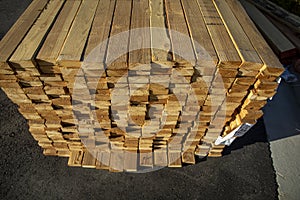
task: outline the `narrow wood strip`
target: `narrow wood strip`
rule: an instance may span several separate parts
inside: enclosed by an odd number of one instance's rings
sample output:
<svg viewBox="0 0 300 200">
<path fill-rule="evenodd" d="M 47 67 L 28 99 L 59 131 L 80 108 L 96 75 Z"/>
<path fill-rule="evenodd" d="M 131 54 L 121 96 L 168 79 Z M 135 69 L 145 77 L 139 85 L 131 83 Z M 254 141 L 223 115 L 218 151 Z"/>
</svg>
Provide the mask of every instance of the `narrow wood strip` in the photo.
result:
<svg viewBox="0 0 300 200">
<path fill-rule="evenodd" d="M 168 150 L 168 167 L 182 167 L 181 158 L 181 152 L 179 151 L 172 151 Z"/>
<path fill-rule="evenodd" d="M 129 172 L 133 172 L 137 171 L 137 159 L 138 159 L 137 155 L 138 155 L 136 151 L 125 151 L 124 154 L 124 170 Z"/>
<path fill-rule="evenodd" d="M 12 56 L 9 60 L 13 65 L 16 68 L 35 68 L 36 66 L 35 62 L 33 60 L 38 49 L 45 36 L 46 35 L 48 30 L 52 24 L 55 18 L 58 13 L 64 2 L 65 1 L 59 0 L 50 0 L 48 4 L 47 5 L 47 9 L 44 10 L 41 14 L 24 39 L 20 44 Z"/>
<path fill-rule="evenodd" d="M 96 11 L 91 30 L 88 40 L 86 49 L 84 55 L 84 62 L 100 63 L 102 64 L 105 60 L 105 54 L 107 49 L 108 39 L 109 38 L 111 25 L 113 21 L 114 10 L 115 8 L 116 0 L 100 0 Z M 93 54 L 89 54 L 93 52 Z"/>
<path fill-rule="evenodd" d="M 117 1 L 114 15 L 112 28 L 111 31 L 111 37 L 118 37 L 117 34 L 122 33 L 122 37 L 121 35 L 119 39 L 114 38 L 109 40 L 108 48 L 107 52 L 106 63 L 110 69 L 116 70 L 119 69 L 127 69 L 128 67 L 127 63 L 128 57 L 128 52 L 129 36 L 130 20 L 131 16 L 132 2 L 131 0 L 120 0 L 122 1 Z"/>
<path fill-rule="evenodd" d="M 80 62 L 88 37 L 93 20 L 97 6 L 99 1 L 97 0 L 84 0 L 81 5 L 75 18 L 72 26 L 68 34 L 68 36 L 62 49 L 59 55 L 58 60 L 59 65 L 67 67 L 80 67 Z"/>
<path fill-rule="evenodd" d="M 54 148 L 48 148 L 43 150 L 43 154 L 47 156 L 57 156 L 57 150 Z"/>
<path fill-rule="evenodd" d="M 279 61 L 277 57 L 275 55 L 272 50 L 264 39 L 261 34 L 252 21 L 242 6 L 241 3 L 235 0 L 227 0 L 227 2 L 236 16 L 248 37 L 256 50 L 264 63 L 267 67 L 270 67 L 278 69 L 278 71 L 282 71 L 283 69 L 282 65 Z M 278 76 L 280 75 L 279 73 Z"/>
<path fill-rule="evenodd" d="M 82 167 L 87 168 L 94 168 L 96 167 L 96 163 L 95 152 L 89 152 L 87 149 L 84 154 L 84 155 L 82 163 Z"/>
<path fill-rule="evenodd" d="M 68 0 L 65 4 L 59 15 L 56 20 L 56 21 L 48 35 L 36 58 L 39 65 L 46 65 L 44 66 L 52 65 L 56 65 L 56 61 L 69 31 L 74 19 L 81 4 L 81 1 L 73 0 Z"/>
<path fill-rule="evenodd" d="M 96 169 L 102 169 L 109 170 L 110 158 L 110 152 L 108 151 L 98 151 L 97 154 Z"/>
<path fill-rule="evenodd" d="M 141 152 L 139 153 L 140 157 L 140 166 L 151 167 L 153 167 L 153 152 L 151 151 L 149 152 Z"/>
<path fill-rule="evenodd" d="M 218 58 L 205 24 L 201 11 L 198 5 L 197 0 L 183 0 L 182 3 L 184 11 L 186 16 L 187 22 L 190 32 L 190 34 L 195 43 L 196 42 L 208 53 L 211 58 L 215 63 L 216 65 L 218 62 Z M 202 49 L 195 49 L 196 53 L 199 54 Z M 201 63 L 202 60 L 198 60 L 202 58 L 197 57 L 198 61 L 197 64 L 198 62 L 201 66 Z"/>
<path fill-rule="evenodd" d="M 131 18 L 131 23 L 130 27 L 131 31 L 130 33 L 129 56 L 129 66 L 134 66 L 137 64 L 150 64 L 151 60 L 150 42 L 150 10 L 148 1 L 133 1 L 132 13 Z M 140 29 L 137 28 L 142 28 Z M 149 47 L 147 48 L 144 47 Z M 133 49 L 138 49 L 136 50 Z"/>
<path fill-rule="evenodd" d="M 71 151 L 71 153 L 68 161 L 68 165 L 71 166 L 82 166 L 83 152 L 84 151 Z"/>
<path fill-rule="evenodd" d="M 17 47 L 34 23 L 40 14 L 44 9 L 48 2 L 48 0 L 40 0 L 38 1 L 32 1 L 32 2 L 16 22 L 1 40 L 0 43 L 1 54 L 0 55 L 0 62 L 4 62 L 7 61 Z"/>
<path fill-rule="evenodd" d="M 174 61 L 180 63 L 195 66 L 196 62 L 196 60 L 192 44 L 192 42 L 186 38 L 189 38 L 189 33 L 185 19 L 183 11 L 180 0 L 165 0 L 166 4 L 165 6 L 166 8 L 166 13 L 168 22 L 168 26 L 171 31 L 170 36 L 172 44 L 172 51 L 174 55 L 173 56 Z M 172 31 L 176 31 L 183 34 L 187 37 L 183 37 L 175 32 L 172 33 Z"/>
<path fill-rule="evenodd" d="M 287 24 L 287 23 L 282 22 L 279 17 L 273 16 L 268 16 L 268 15 L 266 16 L 278 29 L 279 30 L 294 44 L 298 51 L 298 55 L 300 52 L 300 37 L 298 35 L 300 31 L 298 32 L 292 30 Z"/>
<path fill-rule="evenodd" d="M 154 149 L 154 165 L 157 166 L 168 166 L 168 157 L 167 150 L 165 149 Z"/>
<path fill-rule="evenodd" d="M 165 22 L 165 15 L 164 0 L 149 0 L 150 8 L 150 16 L 151 38 L 151 44 L 152 62 L 163 63 L 165 63 L 172 60 L 172 56 L 168 53 L 171 51 L 171 43 L 167 30 L 167 26 Z"/>
<path fill-rule="evenodd" d="M 191 164 L 195 164 L 196 160 L 195 162 L 195 154 L 194 150 L 192 151 L 193 150 L 189 150 L 187 151 L 186 151 L 182 153 L 182 162 L 184 163 Z"/>
<path fill-rule="evenodd" d="M 111 153 L 110 159 L 110 163 L 109 170 L 113 172 L 122 172 L 124 169 L 124 152 L 121 150 L 112 150 Z"/>
<path fill-rule="evenodd" d="M 57 151 L 57 156 L 62 157 L 70 157 L 70 150 L 68 149 L 62 149 Z"/>
<path fill-rule="evenodd" d="M 243 28 L 240 24 L 230 8 L 226 2 L 226 1 L 215 0 L 214 3 L 219 12 L 224 24 L 226 25 L 227 30 L 231 37 L 234 43 L 236 48 L 238 51 L 243 62 L 240 68 L 244 68 L 247 70 L 254 70 L 258 71 L 262 69 L 263 65 L 263 64 L 260 58 L 243 29 Z"/>
<path fill-rule="evenodd" d="M 202 14 L 207 28 L 211 37 L 212 42 L 214 46 L 219 59 L 219 63 L 220 63 L 227 66 L 231 68 L 238 68 L 238 67 L 241 63 L 241 59 L 225 27 L 212 1 L 210 0 L 198 0 L 198 4 L 200 8 Z"/>
</svg>

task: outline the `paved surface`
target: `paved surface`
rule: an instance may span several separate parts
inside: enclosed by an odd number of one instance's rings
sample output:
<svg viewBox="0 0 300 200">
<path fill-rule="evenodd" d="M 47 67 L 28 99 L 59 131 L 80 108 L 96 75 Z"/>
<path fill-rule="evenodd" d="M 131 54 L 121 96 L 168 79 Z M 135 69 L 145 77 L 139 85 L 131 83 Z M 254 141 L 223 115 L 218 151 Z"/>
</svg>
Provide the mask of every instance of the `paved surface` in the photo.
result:
<svg viewBox="0 0 300 200">
<path fill-rule="evenodd" d="M 4 93 L 0 90 L 0 164 L 0 186 L 1 190 L 0 199 L 119 199 L 239 199 L 277 199 L 277 184 L 264 125 L 262 119 L 243 137 L 235 141 L 225 152 L 225 156 L 221 158 L 211 158 L 198 164 L 177 169 L 165 168 L 161 170 L 144 174 L 110 173 L 106 171 L 67 167 L 67 158 L 49 157 L 43 156 L 41 150 L 30 134 L 24 118 L 18 113 L 17 108 L 7 97 Z M 31 0 L 0 0 L 1 18 L 0 34 L 5 33 L 26 7 Z"/>
<path fill-rule="evenodd" d="M 300 93 L 300 80 L 298 83 L 290 84 L 283 82 L 281 83 L 277 94 L 274 98 L 265 108 L 265 112 L 264 121 L 265 121 L 272 154 L 274 169 L 275 167 L 279 189 L 279 199 L 284 200 L 296 200 L 300 199 L 300 158 Z"/>
</svg>

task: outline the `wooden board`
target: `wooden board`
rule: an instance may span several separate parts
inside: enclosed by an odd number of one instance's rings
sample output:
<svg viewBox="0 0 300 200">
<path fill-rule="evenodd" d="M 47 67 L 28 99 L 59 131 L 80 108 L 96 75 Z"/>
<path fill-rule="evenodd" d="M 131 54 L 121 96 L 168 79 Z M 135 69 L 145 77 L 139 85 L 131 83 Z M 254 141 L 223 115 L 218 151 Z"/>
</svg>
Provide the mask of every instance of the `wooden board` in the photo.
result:
<svg viewBox="0 0 300 200">
<path fill-rule="evenodd" d="M 295 47 L 278 29 L 260 12 L 255 6 L 251 4 L 246 1 L 242 0 L 241 2 L 245 8 L 248 14 L 255 23 L 264 36 L 272 47 L 281 60 L 282 59 L 295 56 L 297 52 Z"/>
<path fill-rule="evenodd" d="M 116 0 L 100 0 L 96 11 L 92 26 L 91 31 L 89 35 L 86 49 L 84 55 L 84 62 L 88 62 L 99 63 L 103 64 L 105 60 L 105 56 L 109 35 L 110 37 L 110 30 L 114 13 L 115 6 L 116 2 Z"/>
<path fill-rule="evenodd" d="M 42 0 L 38 1 L 33 1 L 19 18 L 17 21 L 1 40 L 0 43 L 1 54 L 0 55 L 0 62 L 6 62 L 23 39 L 24 37 L 30 29 L 37 18 L 44 10 L 44 9 L 48 2 L 48 0 Z"/>
<path fill-rule="evenodd" d="M 196 55 L 199 54 L 205 57 L 206 56 L 201 54 L 201 51 L 205 50 L 208 54 L 209 55 L 211 60 L 216 64 L 218 63 L 218 58 L 217 56 L 207 29 L 202 15 L 197 0 L 191 0 L 187 1 L 182 1 L 182 4 L 183 8 L 186 18 L 191 38 L 195 41 L 193 42 L 200 44 L 198 45 L 204 49 L 195 49 Z M 203 59 L 203 58 L 196 57 L 199 62 L 197 62 L 200 66 L 207 67 L 202 65 Z M 194 48 L 196 48 L 195 44 L 194 44 Z"/>
<path fill-rule="evenodd" d="M 227 30 L 228 31 L 243 62 L 240 68 L 245 68 L 248 70 L 254 69 L 255 70 L 260 70 L 263 66 L 261 59 L 260 59 L 258 54 L 255 50 L 246 34 L 243 29 L 243 28 L 239 23 L 233 12 L 230 8 L 228 4 L 224 1 L 215 0 L 214 2 L 216 7 L 218 10 L 222 18 L 223 22 L 226 26 Z"/>
<path fill-rule="evenodd" d="M 165 64 L 167 61 L 171 61 L 172 57 L 169 53 L 171 50 L 171 42 L 166 27 L 167 27 L 165 19 L 164 2 L 164 0 L 149 0 L 150 8 L 150 27 L 154 27 L 151 31 L 151 46 L 152 60 L 153 62 Z"/>
<path fill-rule="evenodd" d="M 253 45 L 255 49 L 260 56 L 262 60 L 265 64 L 267 66 L 271 66 L 274 68 L 282 69 L 282 66 L 278 59 L 274 54 L 271 49 L 263 38 L 261 34 L 253 23 L 240 3 L 235 0 L 227 0 L 227 2 L 231 9 L 233 11 L 239 22 L 245 31 L 245 32 Z"/>
<path fill-rule="evenodd" d="M 203 16 L 208 30 L 211 37 L 212 42 L 214 46 L 219 59 L 219 63 L 223 65 L 227 66 L 230 68 L 235 68 L 241 64 L 241 58 L 240 58 L 236 49 L 221 19 L 212 1 L 210 0 L 198 0 L 201 12 Z"/>
<path fill-rule="evenodd" d="M 124 170 L 128 172 L 136 172 L 138 169 L 137 163 L 138 159 L 138 155 L 137 152 L 133 151 L 125 151 L 124 154 Z"/>
<path fill-rule="evenodd" d="M 67 67 L 79 67 L 82 55 L 87 41 L 88 35 L 90 31 L 93 20 L 97 6 L 99 1 L 97 0 L 84 0 L 81 5 L 75 18 L 71 28 L 66 39 L 63 47 L 59 55 L 58 60 L 59 65 Z"/>
<path fill-rule="evenodd" d="M 64 2 L 65 1 L 57 0 L 50 0 L 48 4 L 47 5 L 47 9 L 44 10 L 31 28 L 26 36 L 18 46 L 18 47 L 14 53 L 9 60 L 15 68 L 21 69 L 19 68 L 34 68 L 37 66 L 36 65 L 33 59 L 34 59 L 37 50 L 41 44 L 46 34 L 53 22 L 53 21 L 58 13 Z"/>
<path fill-rule="evenodd" d="M 65 3 L 65 4 L 56 20 L 56 22 L 51 29 L 47 37 L 36 58 L 39 65 L 56 65 L 56 62 L 62 47 L 69 32 L 71 26 L 79 8 L 81 4 L 81 1 L 70 0 Z"/>
<path fill-rule="evenodd" d="M 124 0 L 120 1 L 117 1 L 116 4 L 115 12 L 111 29 L 111 33 L 110 36 L 112 37 L 123 32 L 122 39 L 110 39 L 109 42 L 107 51 L 106 64 L 109 67 L 114 70 L 119 69 L 127 69 L 128 67 L 127 63 L 129 46 L 128 48 L 129 40 L 129 36 L 130 20 L 131 14 L 132 4 L 131 0 Z"/>
<path fill-rule="evenodd" d="M 194 49 L 192 45 L 192 42 L 189 37 L 189 33 L 185 18 L 181 4 L 180 0 L 166 0 L 166 6 L 165 4 L 166 9 L 166 13 L 168 24 L 169 29 L 171 30 L 170 35 L 171 40 L 172 44 L 172 49 L 174 62 L 185 65 L 193 65 L 193 67 L 196 63 L 196 58 L 194 53 Z M 184 34 L 185 37 L 179 34 L 176 33 L 178 32 Z"/>
<path fill-rule="evenodd" d="M 151 53 L 150 48 L 149 48 L 151 44 L 150 31 L 150 12 L 149 3 L 146 1 L 133 1 L 131 18 L 130 33 L 129 56 L 128 61 L 133 67 L 137 65 L 138 64 L 149 64 L 151 60 Z"/>
</svg>

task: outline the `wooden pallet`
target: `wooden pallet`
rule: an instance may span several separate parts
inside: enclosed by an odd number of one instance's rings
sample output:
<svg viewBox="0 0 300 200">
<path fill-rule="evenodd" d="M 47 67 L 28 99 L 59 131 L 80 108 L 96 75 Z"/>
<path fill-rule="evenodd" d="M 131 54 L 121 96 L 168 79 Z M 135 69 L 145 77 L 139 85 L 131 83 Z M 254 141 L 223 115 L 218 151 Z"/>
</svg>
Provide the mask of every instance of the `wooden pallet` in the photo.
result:
<svg viewBox="0 0 300 200">
<path fill-rule="evenodd" d="M 243 123 L 254 123 L 263 114 L 261 110 L 267 99 L 275 94 L 277 86 L 276 78 L 284 71 L 280 63 L 237 0 L 146 0 L 142 1 L 126 0 L 34 0 L 0 43 L 0 86 L 10 99 L 19 106 L 19 110 L 28 122 L 30 132 L 44 150 L 44 155 L 62 156 L 69 157 L 68 165 L 117 171 L 135 171 L 165 166 L 180 167 L 184 164 L 195 164 L 195 154 L 199 156 L 221 156 L 224 145 L 213 145 L 216 138 L 227 134 Z M 122 33 L 122 40 L 111 39 Z M 206 49 L 205 54 L 201 54 L 200 48 Z M 117 52 L 126 52 L 116 58 Z"/>
</svg>

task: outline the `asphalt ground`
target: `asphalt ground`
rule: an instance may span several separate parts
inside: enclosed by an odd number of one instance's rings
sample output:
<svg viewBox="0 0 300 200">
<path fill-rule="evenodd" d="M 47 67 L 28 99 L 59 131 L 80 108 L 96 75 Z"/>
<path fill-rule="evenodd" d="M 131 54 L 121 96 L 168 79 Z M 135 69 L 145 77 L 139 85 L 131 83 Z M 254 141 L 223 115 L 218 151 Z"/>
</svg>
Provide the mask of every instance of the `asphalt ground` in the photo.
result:
<svg viewBox="0 0 300 200">
<path fill-rule="evenodd" d="M 67 158 L 51 157 L 46 157 L 42 154 L 42 150 L 30 134 L 25 120 L 18 111 L 16 106 L 9 100 L 2 90 L 0 90 L 0 177 L 1 199 L 120 199 L 222 199 L 252 199 L 278 199 L 277 185 L 268 142 L 264 124 L 262 119 L 244 136 L 238 139 L 229 147 L 225 149 L 224 156 L 220 158 L 210 158 L 200 161 L 195 165 L 191 165 L 180 168 L 164 168 L 158 171 L 138 174 L 130 173 L 113 173 L 101 170 L 67 167 Z M 0 0 L 0 39 L 5 34 L 32 0 Z"/>
</svg>

